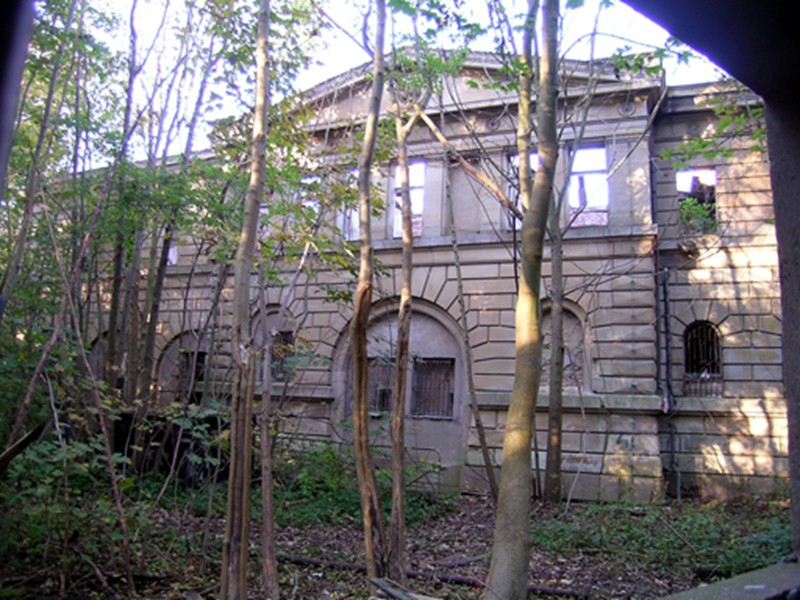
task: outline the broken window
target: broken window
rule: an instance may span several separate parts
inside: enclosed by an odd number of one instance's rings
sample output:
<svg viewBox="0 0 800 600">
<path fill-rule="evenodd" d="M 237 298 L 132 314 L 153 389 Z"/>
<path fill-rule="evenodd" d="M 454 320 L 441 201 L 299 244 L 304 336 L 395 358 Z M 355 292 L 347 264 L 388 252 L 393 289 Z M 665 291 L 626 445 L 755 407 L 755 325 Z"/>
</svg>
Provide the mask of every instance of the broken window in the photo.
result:
<svg viewBox="0 0 800 600">
<path fill-rule="evenodd" d="M 710 233 L 716 230 L 717 224 L 716 197 L 716 170 L 712 167 L 681 170 L 676 171 L 676 184 L 680 223 L 685 227 L 697 233 Z"/>
<path fill-rule="evenodd" d="M 588 147 L 574 150 L 572 168 L 569 179 L 568 200 L 571 224 L 576 226 L 608 225 L 609 194 L 607 180 L 607 160 L 605 147 Z"/>
<path fill-rule="evenodd" d="M 683 338 L 684 346 L 684 395 L 705 397 L 720 396 L 722 392 L 722 376 L 720 342 L 720 337 L 716 328 L 713 324 L 707 321 L 695 321 L 686 327 Z"/>
<path fill-rule="evenodd" d="M 415 358 L 413 364 L 413 375 L 411 409 L 411 416 L 453 419 L 454 401 L 455 360 L 451 358 Z"/>
<path fill-rule="evenodd" d="M 414 162 L 409 165 L 409 189 L 412 218 L 412 236 L 417 237 L 422 236 L 425 176 L 425 162 Z M 395 167 L 394 190 L 395 201 L 394 206 L 394 237 L 402 237 L 402 203 L 400 179 L 400 166 Z"/>
</svg>

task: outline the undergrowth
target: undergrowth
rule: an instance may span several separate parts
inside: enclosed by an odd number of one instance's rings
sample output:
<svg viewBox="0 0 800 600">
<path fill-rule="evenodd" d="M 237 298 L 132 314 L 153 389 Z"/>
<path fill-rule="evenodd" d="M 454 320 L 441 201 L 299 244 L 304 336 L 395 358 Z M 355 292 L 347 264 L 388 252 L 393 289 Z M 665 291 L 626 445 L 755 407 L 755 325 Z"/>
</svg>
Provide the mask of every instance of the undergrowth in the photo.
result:
<svg viewBox="0 0 800 600">
<path fill-rule="evenodd" d="M 634 506 L 615 504 L 582 504 L 573 506 L 568 514 L 560 514 L 553 518 L 535 519 L 532 528 L 534 546 L 561 554 L 602 554 L 612 561 L 641 565 L 657 573 L 681 571 L 687 576 L 705 580 L 727 577 L 775 563 L 791 553 L 791 540 L 787 509 L 784 504 L 752 500 L 741 500 L 728 503 L 701 503 L 679 502 L 660 505 Z"/>
</svg>

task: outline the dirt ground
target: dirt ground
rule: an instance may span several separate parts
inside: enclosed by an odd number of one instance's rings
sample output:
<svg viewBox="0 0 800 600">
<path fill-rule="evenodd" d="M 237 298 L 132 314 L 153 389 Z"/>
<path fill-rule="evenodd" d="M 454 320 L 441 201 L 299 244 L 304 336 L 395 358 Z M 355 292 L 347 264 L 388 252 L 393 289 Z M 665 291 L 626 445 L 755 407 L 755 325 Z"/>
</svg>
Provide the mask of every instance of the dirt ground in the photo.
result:
<svg viewBox="0 0 800 600">
<path fill-rule="evenodd" d="M 407 542 L 409 569 L 414 576 L 408 580 L 407 588 L 416 593 L 447 599 L 478 598 L 481 590 L 479 586 L 456 583 L 459 579 L 483 581 L 488 570 L 494 517 L 492 503 L 485 496 L 462 496 L 455 499 L 453 508 L 445 514 L 408 531 Z M 322 529 L 286 529 L 279 532 L 278 545 L 281 556 L 281 571 L 285 576 L 282 586 L 287 598 L 368 598 L 365 573 L 359 571 L 328 566 L 334 563 L 363 564 L 361 531 L 356 527 L 326 527 Z M 582 553 L 571 556 L 556 556 L 532 549 L 529 582 L 535 590 L 530 598 L 656 598 L 693 587 L 696 583 L 676 573 L 673 577 L 655 576 L 634 565 L 590 553 Z M 319 564 L 294 564 L 286 558 L 310 558 Z"/>
</svg>

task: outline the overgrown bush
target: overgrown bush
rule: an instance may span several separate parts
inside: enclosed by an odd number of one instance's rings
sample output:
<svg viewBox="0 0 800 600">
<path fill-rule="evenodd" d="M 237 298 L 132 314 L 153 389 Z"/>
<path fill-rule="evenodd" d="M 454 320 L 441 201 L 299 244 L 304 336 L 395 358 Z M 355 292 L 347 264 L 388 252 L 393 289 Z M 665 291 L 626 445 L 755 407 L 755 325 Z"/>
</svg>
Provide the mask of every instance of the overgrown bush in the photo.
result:
<svg viewBox="0 0 800 600">
<path fill-rule="evenodd" d="M 339 454 L 331 444 L 319 444 L 301 449 L 289 449 L 281 453 L 276 463 L 275 478 L 276 521 L 281 525 L 305 526 L 322 523 L 340 524 L 360 522 L 360 499 L 356 479 L 355 469 L 351 459 L 345 454 Z M 406 516 L 409 524 L 422 521 L 446 510 L 449 505 L 447 498 L 409 489 L 406 496 L 407 505 Z M 384 509 L 389 512 L 391 477 L 389 472 L 382 468 L 377 478 Z"/>
</svg>

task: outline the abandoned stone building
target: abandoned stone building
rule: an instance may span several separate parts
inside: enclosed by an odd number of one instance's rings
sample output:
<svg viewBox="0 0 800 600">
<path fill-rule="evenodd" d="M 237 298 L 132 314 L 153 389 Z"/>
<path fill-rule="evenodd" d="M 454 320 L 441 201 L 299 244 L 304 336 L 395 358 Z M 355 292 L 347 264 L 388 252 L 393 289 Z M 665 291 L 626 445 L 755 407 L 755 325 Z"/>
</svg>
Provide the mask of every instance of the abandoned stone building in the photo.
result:
<svg viewBox="0 0 800 600">
<path fill-rule="evenodd" d="M 562 111 L 572 119 L 562 125 L 556 196 L 563 198 L 559 216 L 563 237 L 563 284 L 565 292 L 564 488 L 573 498 L 650 501 L 668 494 L 716 497 L 740 493 L 780 494 L 787 476 L 786 418 L 782 393 L 781 324 L 775 234 L 766 154 L 752 151 L 746 134 L 717 139 L 725 151 L 690 158 L 679 168 L 664 153 L 689 140 L 713 136 L 719 122 L 713 108 L 720 98 L 745 102 L 714 84 L 668 88 L 661 75 L 624 74 L 599 62 L 565 64 L 562 75 Z M 487 176 L 514 201 L 516 96 L 507 87 L 487 85 L 500 67 L 493 55 L 473 54 L 456 77 L 446 79 L 425 110 L 451 144 L 447 150 L 426 125 L 420 123 L 410 136 L 411 190 L 414 230 L 413 311 L 406 442 L 413 457 L 434 467 L 425 480 L 444 490 L 485 488 L 485 471 L 469 402 L 469 373 L 496 466 L 500 466 L 504 418 L 513 383 L 518 224 L 489 187 L 480 183 L 456 156 Z M 278 307 L 288 288 L 267 289 L 263 309 L 254 308 L 254 320 L 276 332 L 276 349 L 269 358 L 273 394 L 289 398 L 282 410 L 281 430 L 305 438 L 347 442 L 350 405 L 349 303 L 331 300 L 330 289 L 352 285 L 344 274 L 321 269 L 291 290 L 282 312 Z M 164 292 L 158 373 L 162 402 L 176 397 L 189 372 L 197 402 L 207 400 L 226 361 L 224 326 L 210 327 L 216 265 L 190 266 L 191 238 L 175 247 Z M 390 160 L 377 172 L 379 197 L 385 207 L 371 223 L 376 256 L 381 265 L 370 329 L 370 394 L 376 445 L 386 444 L 392 367 L 384 358 L 393 344 L 400 275 L 399 213 L 395 201 L 395 166 Z M 356 69 L 309 90 L 306 100 L 317 107 L 318 152 L 321 157 L 365 115 L 370 82 L 366 69 Z M 548 389 L 543 385 L 539 397 L 534 464 L 545 466 Z M 357 236 L 355 212 L 343 209 L 329 219 L 341 229 L 342 243 Z M 552 285 L 550 247 L 544 265 L 543 297 L 547 299 Z M 544 301 L 545 331 L 550 318 Z"/>
</svg>

